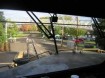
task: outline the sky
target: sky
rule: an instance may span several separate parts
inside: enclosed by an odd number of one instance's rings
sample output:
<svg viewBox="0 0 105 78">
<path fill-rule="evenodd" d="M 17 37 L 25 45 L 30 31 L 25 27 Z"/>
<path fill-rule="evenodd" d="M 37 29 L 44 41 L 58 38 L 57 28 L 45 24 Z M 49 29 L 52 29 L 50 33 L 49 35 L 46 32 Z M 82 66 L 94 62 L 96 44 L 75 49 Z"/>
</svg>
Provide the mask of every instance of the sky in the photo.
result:
<svg viewBox="0 0 105 78">
<path fill-rule="evenodd" d="M 8 10 L 0 9 L 0 11 L 3 11 L 4 13 L 5 18 L 7 19 L 11 19 L 11 21 L 17 21 L 30 22 L 31 20 L 31 19 L 25 11 L 13 10 Z M 35 12 L 34 12 L 39 18 L 42 17 L 47 16 L 51 16 L 47 13 Z M 82 20 L 92 20 L 88 17 L 80 17 L 79 15 L 79 19 Z M 73 17 L 75 17 L 74 15 Z"/>
</svg>

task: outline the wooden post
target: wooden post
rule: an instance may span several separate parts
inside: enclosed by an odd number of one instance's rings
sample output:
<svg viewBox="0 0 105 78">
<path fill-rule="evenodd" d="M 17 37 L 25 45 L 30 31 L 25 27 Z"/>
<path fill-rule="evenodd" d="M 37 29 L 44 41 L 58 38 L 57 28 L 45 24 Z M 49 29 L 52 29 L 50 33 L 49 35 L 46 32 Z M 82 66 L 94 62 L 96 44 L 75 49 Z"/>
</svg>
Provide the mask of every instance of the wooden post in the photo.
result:
<svg viewBox="0 0 105 78">
<path fill-rule="evenodd" d="M 78 16 L 76 17 L 77 25 L 77 29 L 76 40 L 78 39 Z M 75 45 L 76 53 L 78 48 L 78 43 L 76 41 L 76 47 Z"/>
<path fill-rule="evenodd" d="M 61 47 L 63 47 L 63 42 L 64 30 L 64 26 L 62 26 L 62 38 L 61 43 Z"/>
<path fill-rule="evenodd" d="M 64 27 L 65 25 L 62 26 L 62 38 L 61 43 L 61 47 L 63 47 L 63 39 L 64 35 L 65 31 L 64 33 Z M 65 20 L 64 22 L 64 16 L 62 17 L 63 23 L 64 25 Z"/>
</svg>

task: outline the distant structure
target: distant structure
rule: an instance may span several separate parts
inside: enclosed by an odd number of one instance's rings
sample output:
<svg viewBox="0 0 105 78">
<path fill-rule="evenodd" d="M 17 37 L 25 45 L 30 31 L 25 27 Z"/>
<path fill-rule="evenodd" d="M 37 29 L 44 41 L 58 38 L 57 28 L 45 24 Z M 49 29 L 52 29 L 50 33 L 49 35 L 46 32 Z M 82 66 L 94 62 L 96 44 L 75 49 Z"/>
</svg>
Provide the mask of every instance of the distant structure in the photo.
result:
<svg viewBox="0 0 105 78">
<path fill-rule="evenodd" d="M 88 30 L 92 30 L 93 32 L 92 24 L 92 20 L 79 20 L 78 24 L 79 26 L 79 28 L 87 29 Z M 65 20 L 64 23 L 63 22 L 63 20 L 62 19 L 58 19 L 58 22 L 57 23 L 61 24 L 66 24 L 65 27 L 68 26 L 66 27 L 71 27 L 76 28 L 77 24 L 76 25 L 77 21 L 75 19 L 75 18 L 71 20 L 67 20 L 63 19 Z M 42 17 L 41 20 L 43 23 L 50 23 L 49 17 Z M 64 26 L 62 25 L 56 25 L 59 26 Z M 68 25 L 67 26 L 67 24 L 68 24 Z"/>
</svg>

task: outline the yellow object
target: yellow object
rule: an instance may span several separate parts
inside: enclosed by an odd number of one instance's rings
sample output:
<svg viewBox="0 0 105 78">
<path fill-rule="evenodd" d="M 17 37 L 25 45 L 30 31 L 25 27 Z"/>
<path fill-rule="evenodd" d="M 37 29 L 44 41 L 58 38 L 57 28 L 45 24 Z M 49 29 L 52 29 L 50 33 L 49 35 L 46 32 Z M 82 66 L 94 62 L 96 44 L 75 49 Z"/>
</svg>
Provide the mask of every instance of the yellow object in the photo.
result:
<svg viewBox="0 0 105 78">
<path fill-rule="evenodd" d="M 83 48 L 82 51 L 97 51 L 99 53 L 105 52 L 105 50 L 102 50 L 98 48 Z"/>
<path fill-rule="evenodd" d="M 23 58 L 24 53 L 23 52 L 19 52 L 19 53 L 16 58 Z"/>
</svg>

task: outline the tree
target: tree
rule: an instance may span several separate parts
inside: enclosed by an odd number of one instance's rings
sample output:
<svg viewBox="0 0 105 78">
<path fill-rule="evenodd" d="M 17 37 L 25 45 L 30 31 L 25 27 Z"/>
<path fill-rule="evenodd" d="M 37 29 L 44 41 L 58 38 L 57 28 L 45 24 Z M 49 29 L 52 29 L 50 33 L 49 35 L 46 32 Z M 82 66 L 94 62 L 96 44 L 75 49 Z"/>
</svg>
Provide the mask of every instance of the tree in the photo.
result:
<svg viewBox="0 0 105 78">
<path fill-rule="evenodd" d="M 54 26 L 55 30 L 55 34 L 57 34 L 61 35 L 62 33 L 62 27 L 60 26 Z"/>
<path fill-rule="evenodd" d="M 63 23 L 64 24 L 66 23 L 67 21 L 67 23 L 71 21 L 72 19 L 72 17 L 71 16 L 63 15 L 61 17 L 61 15 L 58 17 L 60 21 L 61 19 Z M 63 24 L 62 28 L 62 36 L 61 45 L 62 48 L 63 44 L 63 37 L 64 39 L 66 32 L 65 34 L 66 30 L 65 32 L 66 28 L 66 25 L 64 25 Z"/>
<path fill-rule="evenodd" d="M 32 29 L 32 24 L 22 24 L 21 28 L 19 28 L 23 31 L 31 31 Z"/>
<path fill-rule="evenodd" d="M 49 17 L 40 17 L 40 19 L 49 19 Z"/>
<path fill-rule="evenodd" d="M 12 36 L 13 37 L 17 36 L 19 31 L 19 30 L 16 24 L 14 23 L 10 25 L 7 30 L 8 30 L 7 33 L 8 33 L 8 37 Z"/>
<path fill-rule="evenodd" d="M 5 28 L 4 30 L 3 25 L 4 24 L 0 23 L 0 44 L 4 43 L 6 39 L 5 32 Z"/>
<path fill-rule="evenodd" d="M 34 24 L 32 24 L 32 31 L 38 31 L 38 27 Z"/>
<path fill-rule="evenodd" d="M 67 20 L 71 21 L 72 19 L 73 18 L 69 15 L 59 15 L 58 18 L 60 20 L 64 20 L 62 19 Z"/>
<path fill-rule="evenodd" d="M 4 13 L 1 11 L 0 12 L 0 21 L 5 21 Z M 6 24 L 2 22 L 3 28 L 5 25 Z"/>
<path fill-rule="evenodd" d="M 104 44 L 105 38 L 103 38 L 100 36 L 98 31 L 96 30 L 98 29 L 94 29 L 94 33 L 96 37 L 96 39 L 95 39 L 97 44 L 100 48 L 105 49 L 105 42 Z M 105 31 L 105 19 L 97 18 L 99 25 L 99 27 L 103 33 L 104 35 Z M 95 27 L 94 23 L 93 26 L 94 27 Z"/>
<path fill-rule="evenodd" d="M 82 36 L 86 34 L 87 30 L 80 28 L 79 27 L 77 32 L 77 28 L 72 28 L 68 27 L 64 30 L 67 31 L 65 33 L 74 37 L 78 36 Z"/>
<path fill-rule="evenodd" d="M 4 43 L 6 42 L 6 36 L 4 26 L 5 28 L 5 23 L 1 22 L 0 23 L 0 50 L 3 51 L 4 51 L 4 45 L 5 47 Z M 0 12 L 0 21 L 5 21 L 4 13 L 2 12 Z"/>
</svg>

